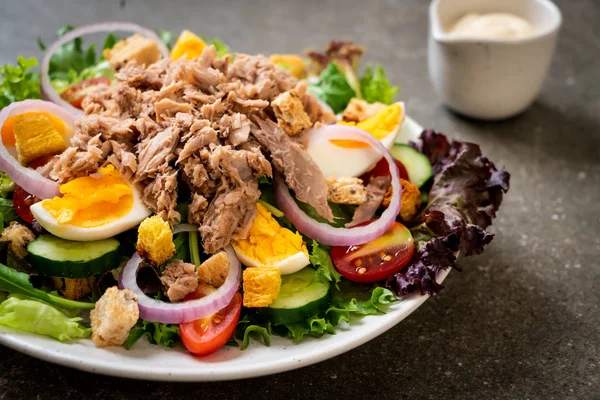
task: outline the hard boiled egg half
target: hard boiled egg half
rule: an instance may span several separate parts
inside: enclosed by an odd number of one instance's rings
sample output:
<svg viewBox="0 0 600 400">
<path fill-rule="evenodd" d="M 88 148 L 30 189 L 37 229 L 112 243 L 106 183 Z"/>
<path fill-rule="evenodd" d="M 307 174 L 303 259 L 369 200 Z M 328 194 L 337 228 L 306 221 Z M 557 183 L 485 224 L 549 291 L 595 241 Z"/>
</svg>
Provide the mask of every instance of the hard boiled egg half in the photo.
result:
<svg viewBox="0 0 600 400">
<path fill-rule="evenodd" d="M 108 238 L 135 227 L 152 213 L 143 203 L 138 190 L 123 179 L 113 165 L 107 165 L 91 176 L 77 178 L 60 186 L 60 191 L 63 196 L 44 200 L 31 206 L 31 212 L 42 227 L 54 235 L 64 239 L 78 241 L 90 241 Z"/>
<path fill-rule="evenodd" d="M 359 176 L 366 172 L 381 159 L 382 155 L 365 143 L 352 140 L 325 140 L 315 135 L 311 135 L 307 144 L 307 151 L 320 168 L 326 177 L 346 177 Z M 405 118 L 404 102 L 397 102 L 385 108 L 366 120 L 356 123 L 339 122 L 340 124 L 353 125 L 370 133 L 376 138 L 387 148 L 392 147 L 403 123 Z"/>
<path fill-rule="evenodd" d="M 307 249 L 300 234 L 280 226 L 267 209 L 260 204 L 257 204 L 258 213 L 250 229 L 247 239 L 234 241 L 232 245 L 240 262 L 248 267 L 274 266 L 279 268 L 282 275 L 291 274 L 300 270 L 310 263 Z"/>
</svg>

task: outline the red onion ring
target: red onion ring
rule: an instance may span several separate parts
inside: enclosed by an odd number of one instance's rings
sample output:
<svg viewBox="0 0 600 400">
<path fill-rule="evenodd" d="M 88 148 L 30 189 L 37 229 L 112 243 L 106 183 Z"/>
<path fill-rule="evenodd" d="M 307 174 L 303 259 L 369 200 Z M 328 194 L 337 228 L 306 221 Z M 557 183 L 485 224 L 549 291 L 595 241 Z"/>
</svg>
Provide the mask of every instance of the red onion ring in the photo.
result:
<svg viewBox="0 0 600 400">
<path fill-rule="evenodd" d="M 199 228 L 198 225 L 193 224 L 183 223 L 184 224 L 179 224 L 174 227 L 173 230 L 173 234 L 176 234 L 184 232 L 191 232 L 198 231 Z"/>
<path fill-rule="evenodd" d="M 10 154 L 0 139 L 0 170 L 4 171 L 14 182 L 25 190 L 41 199 L 45 199 L 60 195 L 58 183 L 43 176 L 35 170 L 22 166 L 14 156 Z M 74 124 L 75 116 L 69 111 L 53 103 L 41 100 L 27 100 L 13 103 L 3 109 L 0 113 L 0 127 L 2 127 L 7 119 L 11 116 L 29 112 L 37 112 L 44 111 L 61 119 L 69 128 L 72 133 L 74 130 Z"/>
<path fill-rule="evenodd" d="M 83 111 L 74 107 L 68 102 L 61 98 L 51 85 L 49 75 L 49 66 L 52 55 L 58 51 L 61 46 L 74 40 L 82 36 L 95 33 L 121 31 L 138 33 L 157 42 L 161 54 L 167 59 L 170 55 L 170 51 L 155 32 L 133 23 L 123 22 L 108 22 L 104 23 L 93 24 L 80 27 L 67 33 L 52 44 L 46 52 L 42 61 L 40 77 L 41 79 L 41 92 L 44 99 L 51 101 L 73 112 L 77 115 L 83 115 Z"/>
<path fill-rule="evenodd" d="M 393 224 L 399 212 L 401 203 L 401 187 L 398 170 L 389 151 L 376 139 L 370 134 L 358 128 L 344 125 L 328 125 L 312 131 L 308 134 L 318 136 L 321 140 L 350 139 L 367 143 L 380 152 L 387 161 L 391 175 L 392 199 L 388 207 L 378 220 L 368 225 L 349 228 L 336 228 L 324 223 L 319 222 L 306 215 L 299 207 L 290 194 L 281 176 L 276 176 L 273 181 L 275 192 L 275 198 L 277 205 L 300 232 L 323 244 L 335 246 L 348 246 L 362 244 L 373 240 L 383 235 Z"/>
<path fill-rule="evenodd" d="M 188 322 L 209 316 L 228 305 L 239 288 L 241 273 L 241 265 L 232 248 L 228 245 L 225 249 L 229 259 L 229 272 L 223 285 L 210 295 L 199 299 L 178 303 L 170 303 L 156 300 L 144 294 L 137 284 L 136 276 L 138 267 L 142 260 L 137 251 L 123 268 L 119 277 L 119 289 L 127 288 L 137 295 L 140 317 L 149 321 L 175 324 Z"/>
</svg>

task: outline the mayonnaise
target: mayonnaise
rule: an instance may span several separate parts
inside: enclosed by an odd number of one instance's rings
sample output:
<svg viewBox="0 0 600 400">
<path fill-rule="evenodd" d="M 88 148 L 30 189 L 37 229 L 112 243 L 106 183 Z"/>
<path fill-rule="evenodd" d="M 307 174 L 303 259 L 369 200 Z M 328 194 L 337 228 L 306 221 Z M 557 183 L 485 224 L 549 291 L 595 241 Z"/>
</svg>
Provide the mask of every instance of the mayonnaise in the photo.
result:
<svg viewBox="0 0 600 400">
<path fill-rule="evenodd" d="M 506 39 L 511 40 L 526 38 L 533 35 L 535 32 L 531 23 L 524 19 L 515 15 L 507 13 L 494 13 L 482 14 L 470 13 L 465 15 L 448 30 L 449 35 L 455 37 L 493 39 Z"/>
</svg>

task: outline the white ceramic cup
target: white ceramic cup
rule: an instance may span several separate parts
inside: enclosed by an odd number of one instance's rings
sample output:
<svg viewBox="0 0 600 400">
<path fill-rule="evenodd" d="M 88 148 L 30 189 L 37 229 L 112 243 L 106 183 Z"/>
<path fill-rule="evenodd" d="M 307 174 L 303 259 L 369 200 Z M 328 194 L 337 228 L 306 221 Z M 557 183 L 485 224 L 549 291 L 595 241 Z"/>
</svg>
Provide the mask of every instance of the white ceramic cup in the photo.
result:
<svg viewBox="0 0 600 400">
<path fill-rule="evenodd" d="M 429 75 L 435 89 L 445 104 L 456 112 L 478 119 L 493 120 L 508 118 L 521 112 L 531 105 L 539 93 L 550 65 L 562 19 L 559 9 L 549 0 L 433 0 L 429 10 L 429 32 L 428 55 Z M 513 40 L 461 38 L 448 36 L 447 29 L 465 15 L 472 12 L 479 13 L 504 12 L 519 16 L 529 21 L 535 29 L 535 34 L 528 38 Z"/>
</svg>

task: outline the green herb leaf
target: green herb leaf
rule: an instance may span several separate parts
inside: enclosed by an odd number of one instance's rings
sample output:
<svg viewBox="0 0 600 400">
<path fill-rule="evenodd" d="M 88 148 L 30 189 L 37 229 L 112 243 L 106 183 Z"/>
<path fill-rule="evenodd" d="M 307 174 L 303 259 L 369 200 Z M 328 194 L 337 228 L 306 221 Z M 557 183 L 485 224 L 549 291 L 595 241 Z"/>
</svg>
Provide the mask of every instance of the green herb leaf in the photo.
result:
<svg viewBox="0 0 600 400">
<path fill-rule="evenodd" d="M 78 317 L 70 317 L 66 315 L 58 309 L 38 300 L 29 299 L 20 295 L 12 295 L 0 304 L 0 324 L 16 329 L 52 337 L 62 342 L 68 341 L 72 339 L 89 337 L 91 333 L 91 329 L 81 325 L 82 318 Z"/>
<path fill-rule="evenodd" d="M 190 262 L 190 253 L 189 236 L 187 232 L 182 232 L 175 235 L 173 241 L 175 245 L 176 251 L 174 255 L 170 260 L 182 260 L 186 262 Z"/>
<path fill-rule="evenodd" d="M 315 84 L 311 84 L 308 89 L 310 93 L 311 93 L 321 100 L 325 102 L 333 109 L 334 113 L 339 113 L 343 111 L 351 99 L 357 95 L 348 82 L 346 78 L 338 68 L 334 62 L 328 64 L 327 68 L 321 72 L 319 79 Z"/>
<path fill-rule="evenodd" d="M 379 102 L 387 104 L 393 103 L 395 97 L 398 93 L 400 89 L 392 85 L 391 84 L 386 77 L 385 71 L 378 63 L 373 70 L 373 66 L 368 66 L 363 76 L 360 81 L 360 85 L 363 98 L 365 100 L 369 103 Z"/>
<path fill-rule="evenodd" d="M 8 292 L 12 294 L 18 294 L 41 300 L 52 305 L 63 308 L 70 308 L 75 309 L 90 310 L 94 308 L 95 304 L 70 300 L 42 291 L 33 287 L 29 280 L 29 276 L 25 273 L 19 272 L 0 263 L 0 290 Z"/>
<path fill-rule="evenodd" d="M 3 216 L 3 222 L 7 224 L 12 221 L 17 219 L 19 217 L 18 216 L 13 206 L 13 201 L 9 199 L 5 198 L 1 197 L 3 198 L 0 198 L 0 212 Z"/>
<path fill-rule="evenodd" d="M 16 66 L 10 64 L 6 64 L 0 67 L 0 109 L 5 107 L 14 102 L 29 99 L 37 99 L 41 98 L 40 87 L 40 81 L 39 72 L 27 71 L 31 68 L 37 66 L 37 59 L 33 57 L 26 59 L 23 57 L 19 56 Z"/>
</svg>

